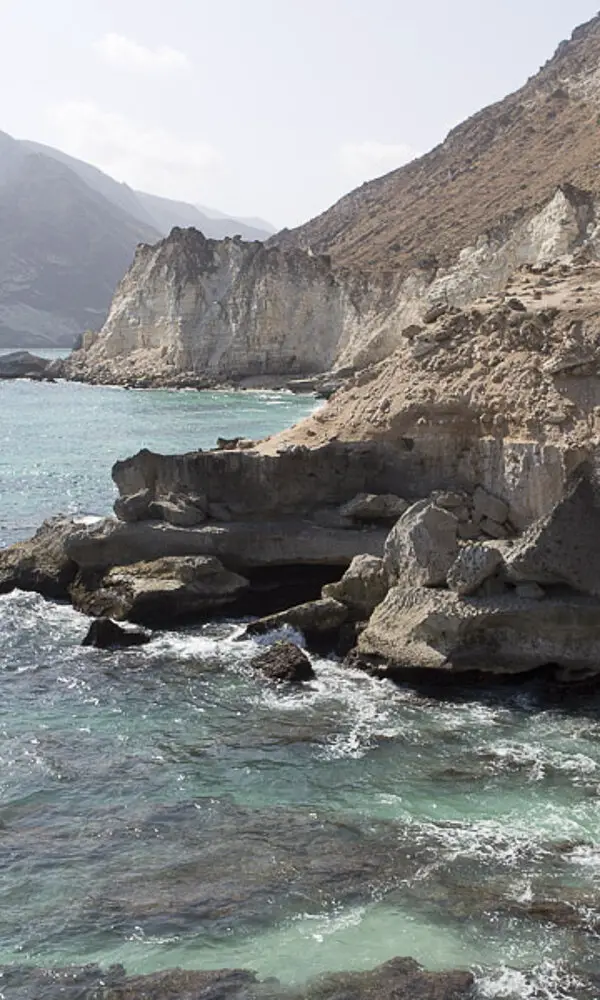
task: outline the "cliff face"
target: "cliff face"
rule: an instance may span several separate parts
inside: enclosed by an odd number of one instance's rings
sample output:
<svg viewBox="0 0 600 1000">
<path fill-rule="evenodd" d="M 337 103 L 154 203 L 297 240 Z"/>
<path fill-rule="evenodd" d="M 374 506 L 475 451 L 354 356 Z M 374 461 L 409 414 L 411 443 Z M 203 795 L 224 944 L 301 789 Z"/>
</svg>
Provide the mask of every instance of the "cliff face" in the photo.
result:
<svg viewBox="0 0 600 1000">
<path fill-rule="evenodd" d="M 200 373 L 216 380 L 241 376 L 319 372 L 328 369 L 335 359 L 338 341 L 347 316 L 355 310 L 344 287 L 333 274 L 328 259 L 294 250 L 265 249 L 261 243 L 245 243 L 239 239 L 207 240 L 195 229 L 174 229 L 171 236 L 156 245 L 139 247 L 132 267 L 119 286 L 103 331 L 85 336 L 83 348 L 70 362 L 71 374 L 117 382 L 132 375 L 167 378 L 179 372 Z"/>
<path fill-rule="evenodd" d="M 334 270 L 328 257 L 307 251 L 233 240 L 209 241 L 195 230 L 176 230 L 158 245 L 139 247 L 132 267 L 119 286 L 103 331 L 85 336 L 82 350 L 74 354 L 65 367 L 67 376 L 93 381 L 117 383 L 144 380 L 161 383 L 205 379 L 208 383 L 251 376 L 302 375 L 334 369 L 363 368 L 392 354 L 403 342 L 403 331 L 439 305 L 462 307 L 482 297 L 503 292 L 511 275 L 522 265 L 541 266 L 585 248 L 592 258 L 598 251 L 597 203 L 591 194 L 563 184 L 540 211 L 481 235 L 473 246 L 464 247 L 457 262 L 445 269 L 417 268 L 406 277 L 385 273 L 376 279 L 355 272 Z"/>
</svg>

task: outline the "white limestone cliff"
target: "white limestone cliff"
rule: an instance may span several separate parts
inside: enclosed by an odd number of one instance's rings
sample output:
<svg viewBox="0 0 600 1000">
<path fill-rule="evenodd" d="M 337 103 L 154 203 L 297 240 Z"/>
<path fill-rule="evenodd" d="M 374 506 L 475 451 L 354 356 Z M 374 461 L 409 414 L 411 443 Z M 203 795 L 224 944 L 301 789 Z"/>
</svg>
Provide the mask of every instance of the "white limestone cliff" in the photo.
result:
<svg viewBox="0 0 600 1000">
<path fill-rule="evenodd" d="M 154 246 L 140 245 L 131 268 L 118 287 L 104 329 L 84 335 L 82 348 L 66 364 L 66 376 L 100 382 L 127 382 L 146 379 L 156 383 L 192 381 L 194 376 L 212 383 L 251 376 L 297 376 L 349 367 L 363 368 L 391 354 L 401 344 L 403 331 L 438 305 L 463 307 L 478 299 L 503 292 L 512 274 L 524 264 L 536 266 L 567 257 L 584 246 L 589 256 L 598 256 L 598 209 L 591 197 L 566 185 L 535 215 L 509 221 L 501 231 L 482 234 L 475 246 L 465 247 L 452 267 L 432 273 L 422 267 L 401 280 L 388 273 L 375 280 L 354 272 L 334 271 L 328 258 L 304 250 L 269 247 L 236 239 L 208 240 L 195 230 L 177 230 Z"/>
</svg>

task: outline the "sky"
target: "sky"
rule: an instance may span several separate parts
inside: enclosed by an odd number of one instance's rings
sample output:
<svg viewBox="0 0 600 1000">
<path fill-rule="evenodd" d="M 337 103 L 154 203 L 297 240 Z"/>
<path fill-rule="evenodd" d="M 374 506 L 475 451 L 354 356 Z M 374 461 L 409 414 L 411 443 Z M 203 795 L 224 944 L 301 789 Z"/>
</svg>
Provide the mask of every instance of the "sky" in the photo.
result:
<svg viewBox="0 0 600 1000">
<path fill-rule="evenodd" d="M 596 0 L 413 0 L 91 0 L 0 0 L 0 131 L 55 146 L 92 163 L 135 188 L 214 207 L 232 215 L 266 218 L 278 228 L 296 225 L 320 213 L 349 190 L 430 150 L 461 120 L 517 88 L 543 64 L 574 28 L 597 13 Z"/>
</svg>

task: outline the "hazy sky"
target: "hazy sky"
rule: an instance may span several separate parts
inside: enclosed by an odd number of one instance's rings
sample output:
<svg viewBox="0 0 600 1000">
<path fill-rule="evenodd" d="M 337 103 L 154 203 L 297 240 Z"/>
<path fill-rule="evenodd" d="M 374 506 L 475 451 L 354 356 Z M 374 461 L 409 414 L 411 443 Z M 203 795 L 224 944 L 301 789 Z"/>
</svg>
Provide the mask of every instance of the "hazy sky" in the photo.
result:
<svg viewBox="0 0 600 1000">
<path fill-rule="evenodd" d="M 400 164 L 437 144 L 455 123 L 519 86 L 540 67 L 575 26 L 596 14 L 598 0 L 406 0 L 0 0 L 0 131 L 48 143 L 91 162 L 133 186 L 159 194 L 207 204 L 232 214 L 264 216 L 278 226 L 297 224 L 318 213 L 351 188 Z"/>
</svg>

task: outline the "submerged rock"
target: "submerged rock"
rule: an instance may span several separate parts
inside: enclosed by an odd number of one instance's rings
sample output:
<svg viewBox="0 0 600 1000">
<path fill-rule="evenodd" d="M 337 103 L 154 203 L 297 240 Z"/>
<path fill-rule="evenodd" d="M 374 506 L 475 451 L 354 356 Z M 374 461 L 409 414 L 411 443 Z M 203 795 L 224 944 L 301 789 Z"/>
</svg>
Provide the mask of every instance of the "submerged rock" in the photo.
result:
<svg viewBox="0 0 600 1000">
<path fill-rule="evenodd" d="M 114 649 L 125 648 L 147 644 L 152 638 L 151 634 L 141 629 L 126 629 L 109 618 L 98 618 L 92 622 L 86 635 L 82 642 L 82 646 L 91 646 L 102 649 Z"/>
<path fill-rule="evenodd" d="M 371 970 L 362 972 L 344 972 L 325 975 L 309 984 L 304 996 L 308 1000 L 345 1000 L 351 998 L 358 1000 L 468 1000 L 472 995 L 474 977 L 470 971 L 428 972 L 411 958 L 395 958 Z"/>
<path fill-rule="evenodd" d="M 128 976 L 123 966 L 116 964 L 104 970 L 95 964 L 82 967 L 69 967 L 50 969 L 14 966 L 0 966 L 0 974 L 4 996 L 21 1000 L 245 1000 L 258 994 L 251 990 L 259 985 L 256 975 L 250 971 L 230 969 L 204 971 L 171 969 L 146 975 Z"/>
<path fill-rule="evenodd" d="M 48 1000 L 341 1000 L 345 998 L 356 1000 L 469 1000 L 474 979 L 468 971 L 427 972 L 415 961 L 409 958 L 395 958 L 372 970 L 361 972 L 337 972 L 324 975 L 302 986 L 286 987 L 273 978 L 260 982 L 254 972 L 240 969 L 196 970 L 170 969 L 145 975 L 128 976 L 122 966 L 116 965 L 104 970 L 95 965 L 51 969 L 17 966 L 0 966 L 3 994 L 7 999 Z"/>
<path fill-rule="evenodd" d="M 251 659 L 251 666 L 264 674 L 270 679 L 276 681 L 296 683 L 311 680 L 315 675 L 309 658 L 299 647 L 292 643 L 286 642 L 278 642 L 264 652 Z"/>
</svg>

